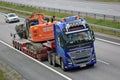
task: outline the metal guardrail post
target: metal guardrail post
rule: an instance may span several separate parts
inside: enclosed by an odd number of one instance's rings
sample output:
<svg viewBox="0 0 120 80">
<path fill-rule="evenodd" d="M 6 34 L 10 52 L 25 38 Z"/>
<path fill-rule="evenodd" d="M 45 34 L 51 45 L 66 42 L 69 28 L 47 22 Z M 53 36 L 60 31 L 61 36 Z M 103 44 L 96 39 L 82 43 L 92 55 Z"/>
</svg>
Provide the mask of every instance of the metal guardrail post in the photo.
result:
<svg viewBox="0 0 120 80">
<path fill-rule="evenodd" d="M 115 21 L 115 16 L 113 16 L 113 21 Z"/>
<path fill-rule="evenodd" d="M 78 15 L 80 15 L 80 12 L 78 12 Z"/>
<path fill-rule="evenodd" d="M 94 19 L 96 19 L 96 14 L 94 14 Z"/>
<path fill-rule="evenodd" d="M 105 20 L 105 15 L 103 15 L 103 19 Z"/>
</svg>

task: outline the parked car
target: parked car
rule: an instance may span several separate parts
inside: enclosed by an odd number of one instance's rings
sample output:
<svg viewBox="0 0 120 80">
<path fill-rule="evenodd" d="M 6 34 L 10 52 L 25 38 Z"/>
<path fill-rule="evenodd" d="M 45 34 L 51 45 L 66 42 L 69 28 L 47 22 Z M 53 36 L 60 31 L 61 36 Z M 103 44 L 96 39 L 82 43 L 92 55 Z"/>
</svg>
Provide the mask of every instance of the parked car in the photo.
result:
<svg viewBox="0 0 120 80">
<path fill-rule="evenodd" d="M 5 21 L 6 23 L 15 22 L 19 22 L 20 20 L 18 16 L 14 13 L 9 13 L 5 15 Z"/>
</svg>

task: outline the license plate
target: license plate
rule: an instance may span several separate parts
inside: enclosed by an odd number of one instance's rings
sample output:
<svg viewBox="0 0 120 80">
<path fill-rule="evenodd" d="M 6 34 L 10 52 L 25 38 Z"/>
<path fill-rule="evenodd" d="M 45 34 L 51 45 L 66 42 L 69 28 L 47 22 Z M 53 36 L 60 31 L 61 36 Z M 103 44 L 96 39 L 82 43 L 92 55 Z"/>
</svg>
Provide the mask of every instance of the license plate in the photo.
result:
<svg viewBox="0 0 120 80">
<path fill-rule="evenodd" d="M 86 64 L 81 64 L 80 67 L 86 67 Z"/>
</svg>

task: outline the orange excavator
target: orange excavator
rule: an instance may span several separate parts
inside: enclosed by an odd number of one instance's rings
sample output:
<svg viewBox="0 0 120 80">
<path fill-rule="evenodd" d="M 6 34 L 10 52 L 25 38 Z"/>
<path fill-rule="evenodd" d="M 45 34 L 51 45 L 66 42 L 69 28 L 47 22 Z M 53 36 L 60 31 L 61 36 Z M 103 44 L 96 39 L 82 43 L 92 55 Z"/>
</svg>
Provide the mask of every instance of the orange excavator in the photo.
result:
<svg viewBox="0 0 120 80">
<path fill-rule="evenodd" d="M 15 29 L 16 29 L 16 31 L 20 38 L 25 38 L 31 40 L 33 42 L 42 42 L 50 40 L 53 40 L 54 38 L 53 25 L 56 23 L 55 16 L 54 16 L 50 18 L 45 17 L 45 15 L 44 14 L 34 13 L 32 15 L 25 20 L 25 24 L 17 25 Z"/>
<path fill-rule="evenodd" d="M 26 54 L 27 54 L 33 57 L 34 58 L 35 58 L 42 61 L 46 59 L 47 59 L 47 48 L 43 46 L 43 43 L 49 41 L 54 40 L 54 32 L 53 27 L 56 22 L 57 22 L 55 18 L 55 16 L 53 16 L 50 18 L 45 17 L 45 16 L 46 15 L 42 14 L 35 13 L 33 14 L 29 17 L 26 19 L 24 24 L 16 25 L 15 29 L 17 34 L 20 38 L 21 39 L 18 39 L 14 38 L 12 42 L 14 47 L 19 50 L 20 50 Z"/>
</svg>

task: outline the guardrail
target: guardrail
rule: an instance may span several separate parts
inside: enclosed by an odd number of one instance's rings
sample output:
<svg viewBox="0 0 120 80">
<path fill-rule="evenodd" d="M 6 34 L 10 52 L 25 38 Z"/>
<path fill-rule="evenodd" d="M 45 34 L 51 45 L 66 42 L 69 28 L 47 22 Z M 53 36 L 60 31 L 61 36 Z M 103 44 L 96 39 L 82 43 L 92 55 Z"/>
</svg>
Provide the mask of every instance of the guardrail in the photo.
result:
<svg viewBox="0 0 120 80">
<path fill-rule="evenodd" d="M 105 26 L 97 25 L 93 24 L 89 24 L 93 30 L 103 33 L 108 33 L 106 34 L 114 35 L 120 37 L 120 29 L 112 28 Z"/>
<path fill-rule="evenodd" d="M 20 3 L 6 2 L 14 5 L 26 6 L 38 8 L 43 9 L 49 11 L 57 12 L 61 13 L 65 12 L 63 13 L 67 13 L 79 15 L 85 17 L 91 17 L 95 19 L 100 19 L 107 20 L 111 20 L 120 22 L 120 16 L 108 15 L 95 13 L 91 13 L 78 11 L 72 10 L 61 9 L 53 8 L 44 7 L 40 6 L 40 7 L 32 5 L 20 4 Z M 1 0 L 0 1 L 1 2 L 5 2 L 7 1 Z"/>
<path fill-rule="evenodd" d="M 120 37 L 120 29 L 112 28 L 104 26 L 103 26 L 92 24 L 89 23 L 89 24 L 94 31 L 94 28 L 99 28 L 100 29 L 100 33 L 101 32 L 111 31 L 112 33 L 110 34 L 115 35 Z M 15 9 L 1 6 L 0 7 L 1 8 L 14 11 L 22 13 L 31 14 L 33 13 L 31 12 L 20 10 Z M 58 18 L 59 20 L 61 19 L 59 18 Z M 49 17 L 51 16 L 46 16 Z"/>
</svg>

